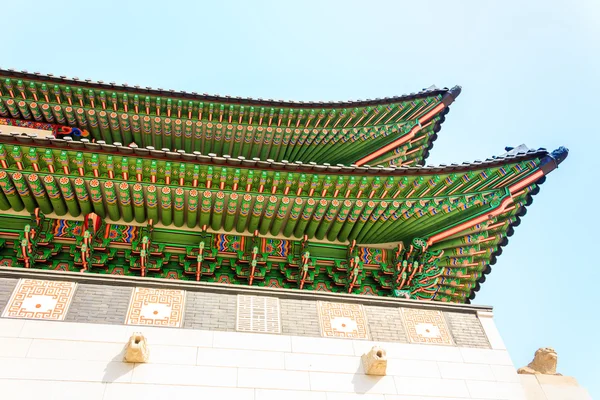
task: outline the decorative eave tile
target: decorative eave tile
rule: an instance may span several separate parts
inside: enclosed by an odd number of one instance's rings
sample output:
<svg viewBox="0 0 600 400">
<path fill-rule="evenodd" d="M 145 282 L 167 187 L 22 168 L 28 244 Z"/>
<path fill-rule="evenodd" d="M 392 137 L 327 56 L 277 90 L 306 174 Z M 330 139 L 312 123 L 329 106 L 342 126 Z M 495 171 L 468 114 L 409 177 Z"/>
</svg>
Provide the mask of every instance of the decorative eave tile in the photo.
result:
<svg viewBox="0 0 600 400">
<path fill-rule="evenodd" d="M 401 308 L 400 310 L 407 334 L 409 342 L 413 343 L 426 344 L 451 345 L 454 344 L 447 324 L 441 311 L 406 308 Z"/>
<path fill-rule="evenodd" d="M 319 301 L 317 304 L 321 331 L 322 336 L 328 338 L 337 338 L 360 339 L 369 340 L 369 335 L 368 326 L 365 312 L 363 306 L 359 304 L 339 303 Z"/>
<path fill-rule="evenodd" d="M 136 287 L 133 292 L 129 306 L 126 321 L 126 325 L 143 325 L 173 327 L 180 327 L 183 319 L 185 300 L 185 292 L 181 290 L 161 289 L 152 288 Z"/>
<path fill-rule="evenodd" d="M 34 279 L 20 279 L 12 294 L 10 299 L 1 317 L 10 318 L 38 319 L 45 320 L 64 320 L 74 294 L 76 286 L 74 282 L 40 280 Z"/>
</svg>

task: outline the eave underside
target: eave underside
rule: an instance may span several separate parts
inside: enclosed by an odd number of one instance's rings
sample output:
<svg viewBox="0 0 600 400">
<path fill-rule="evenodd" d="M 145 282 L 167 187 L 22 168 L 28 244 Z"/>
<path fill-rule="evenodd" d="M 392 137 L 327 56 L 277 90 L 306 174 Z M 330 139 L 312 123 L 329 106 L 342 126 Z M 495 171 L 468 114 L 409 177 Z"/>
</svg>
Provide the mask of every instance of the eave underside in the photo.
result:
<svg viewBox="0 0 600 400">
<path fill-rule="evenodd" d="M 49 147 L 41 147 L 31 138 L 0 136 L 0 180 L 4 254 L 11 265 L 23 266 L 26 261 L 37 268 L 67 267 L 64 262 L 80 256 L 80 263 L 68 262 L 68 269 L 105 273 L 124 273 L 182 279 L 207 279 L 215 281 L 370 294 L 405 296 L 446 301 L 464 302 L 471 298 L 530 201 L 540 182 L 554 159 L 546 150 L 525 151 L 470 164 L 436 167 L 382 169 L 360 168 L 348 173 L 341 169 L 330 171 L 317 165 L 303 171 L 299 164 L 258 163 L 252 167 L 241 164 L 215 163 L 218 157 L 204 163 L 177 153 L 178 159 L 164 159 L 120 153 L 120 146 L 99 147 L 102 152 L 92 153 L 80 142 L 49 141 Z M 22 246 L 26 228 L 38 225 L 47 240 L 32 252 Z M 88 217 L 92 213 L 99 216 L 104 228 L 92 232 L 94 241 L 83 247 L 94 252 L 82 253 L 81 233 L 92 228 Z M 143 249 L 142 237 L 153 250 Z M 111 235 L 119 236 L 120 242 L 111 241 Z M 28 213 L 39 213 L 32 219 Z"/>
</svg>

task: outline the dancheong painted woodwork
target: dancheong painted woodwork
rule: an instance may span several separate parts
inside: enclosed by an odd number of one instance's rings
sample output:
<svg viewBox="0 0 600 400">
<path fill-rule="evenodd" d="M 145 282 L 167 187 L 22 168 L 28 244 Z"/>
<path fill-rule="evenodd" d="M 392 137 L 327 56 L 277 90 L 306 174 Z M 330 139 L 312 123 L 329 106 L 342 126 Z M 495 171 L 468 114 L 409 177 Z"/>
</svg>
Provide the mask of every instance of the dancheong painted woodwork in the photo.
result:
<svg viewBox="0 0 600 400">
<path fill-rule="evenodd" d="M 19 268 L 33 268 L 287 288 L 469 303 L 545 179 L 569 154 L 564 147 L 548 153 L 545 149 L 507 148 L 503 156 L 461 165 L 421 166 L 452 102 L 461 89 L 430 89 L 411 95 L 388 99 L 349 103 L 298 103 L 200 95 L 99 83 L 0 70 L 0 266 Z"/>
<path fill-rule="evenodd" d="M 42 125 L 59 136 L 67 135 L 126 145 L 135 144 L 140 147 L 152 146 L 157 149 L 166 149 L 238 157 L 338 164 L 392 163 L 415 166 L 426 158 L 450 104 L 460 92 L 460 88 L 446 89 L 429 88 L 417 93 L 398 97 L 366 101 L 317 103 L 247 99 L 204 95 L 103 83 L 0 70 L 0 116 L 5 118 L 3 123 L 19 126 Z"/>
</svg>

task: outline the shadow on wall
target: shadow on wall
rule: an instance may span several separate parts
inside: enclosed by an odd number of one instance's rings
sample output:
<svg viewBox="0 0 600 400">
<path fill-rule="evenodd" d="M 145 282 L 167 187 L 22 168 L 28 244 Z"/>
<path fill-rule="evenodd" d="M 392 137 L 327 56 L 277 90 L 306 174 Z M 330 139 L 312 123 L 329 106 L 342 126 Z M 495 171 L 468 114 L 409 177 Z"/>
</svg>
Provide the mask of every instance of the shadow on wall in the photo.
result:
<svg viewBox="0 0 600 400">
<path fill-rule="evenodd" d="M 103 376 L 102 381 L 108 383 L 119 381 L 119 378 L 131 372 L 137 364 L 124 362 L 124 356 L 126 349 L 126 345 L 118 354 L 114 356 L 105 367 Z"/>
<path fill-rule="evenodd" d="M 355 393 L 362 394 L 369 392 L 372 388 L 376 386 L 385 376 L 366 375 L 364 369 L 362 361 L 361 361 L 352 379 L 353 388 Z"/>
</svg>

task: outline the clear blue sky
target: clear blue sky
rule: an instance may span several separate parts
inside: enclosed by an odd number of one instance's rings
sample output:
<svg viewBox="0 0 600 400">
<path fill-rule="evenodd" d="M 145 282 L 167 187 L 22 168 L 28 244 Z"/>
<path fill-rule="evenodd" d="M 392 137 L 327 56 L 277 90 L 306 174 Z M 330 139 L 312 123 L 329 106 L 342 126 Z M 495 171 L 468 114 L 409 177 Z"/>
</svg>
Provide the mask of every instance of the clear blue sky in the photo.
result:
<svg viewBox="0 0 600 400">
<path fill-rule="evenodd" d="M 600 267 L 595 256 L 598 213 L 594 206 L 600 194 L 594 178 L 599 136 L 596 98 L 600 88 L 600 3 L 596 1 L 391 1 L 209 2 L 44 1 L 34 2 L 21 0 L 3 3 L 1 66 L 91 79 L 225 95 L 302 100 L 341 100 L 375 98 L 409 93 L 434 84 L 442 86 L 462 85 L 463 92 L 453 105 L 429 159 L 430 164 L 470 161 L 502 153 L 505 145 L 554 148 L 565 144 L 571 155 L 547 180 L 474 302 L 494 305 L 497 323 L 517 367 L 525 365 L 539 346 L 554 346 L 559 355 L 559 372 L 574 376 L 596 397 L 600 397 L 599 304 L 596 292 L 600 281 Z"/>
</svg>

